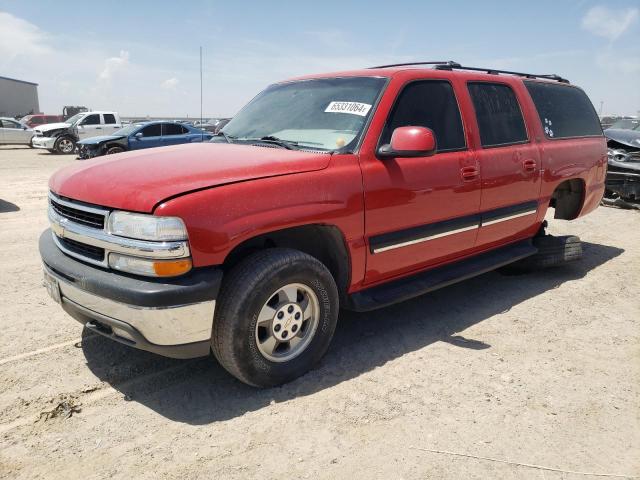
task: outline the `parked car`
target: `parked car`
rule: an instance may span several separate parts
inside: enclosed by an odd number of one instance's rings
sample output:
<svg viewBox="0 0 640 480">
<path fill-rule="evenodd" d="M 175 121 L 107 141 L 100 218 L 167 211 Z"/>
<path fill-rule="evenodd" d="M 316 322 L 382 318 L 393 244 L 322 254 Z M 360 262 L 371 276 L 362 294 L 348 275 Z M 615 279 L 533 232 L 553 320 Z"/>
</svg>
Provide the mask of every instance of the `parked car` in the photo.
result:
<svg viewBox="0 0 640 480">
<path fill-rule="evenodd" d="M 221 365 L 243 382 L 262 387 L 282 384 L 304 374 L 320 360 L 329 347 L 340 308 L 365 311 L 402 301 L 523 259 L 544 266 L 579 257 L 580 243 L 576 237 L 556 238 L 544 234 L 546 210 L 553 207 L 556 219 L 573 220 L 597 209 L 604 190 L 607 146 L 595 111 L 584 91 L 555 75 L 543 76 L 471 68 L 450 62 L 426 68 L 422 65 L 391 66 L 311 76 L 272 85 L 256 97 L 210 142 L 121 154 L 107 161 L 68 167 L 54 174 L 49 183 L 49 216 L 51 227 L 39 238 L 47 289 L 66 311 L 92 331 L 130 346 L 176 358 L 205 356 L 212 350 Z"/>
<path fill-rule="evenodd" d="M 110 134 L 118 130 L 122 127 L 118 113 L 105 111 L 95 111 L 79 113 L 62 123 L 56 123 L 44 125 L 36 128 L 33 143 L 34 148 L 46 149 L 52 153 L 65 154 L 69 154 L 74 152 L 76 148 L 76 143 L 81 140 L 101 135 Z"/>
<path fill-rule="evenodd" d="M 98 136 L 79 141 L 77 145 L 80 158 L 85 159 L 132 150 L 206 141 L 211 139 L 212 135 L 189 125 L 167 121 L 156 121 L 129 125 L 107 136 Z"/>
<path fill-rule="evenodd" d="M 37 126 L 47 124 L 61 122 L 63 121 L 63 117 L 59 115 L 34 114 L 32 115 L 28 115 L 20 119 L 20 123 L 24 124 L 30 128 L 33 128 Z"/>
<path fill-rule="evenodd" d="M 217 119 L 211 119 L 205 123 L 198 125 L 198 128 L 216 134 L 232 119 L 229 118 L 221 118 Z"/>
<path fill-rule="evenodd" d="M 4 144 L 27 145 L 32 146 L 31 142 L 35 132 L 30 128 L 11 118 L 5 117 L 0 117 L 0 144 Z"/>
<path fill-rule="evenodd" d="M 607 138 L 608 152 L 608 168 L 606 182 L 605 199 L 611 200 L 615 202 L 623 202 L 640 203 L 640 119 L 622 119 L 603 132 Z"/>
</svg>

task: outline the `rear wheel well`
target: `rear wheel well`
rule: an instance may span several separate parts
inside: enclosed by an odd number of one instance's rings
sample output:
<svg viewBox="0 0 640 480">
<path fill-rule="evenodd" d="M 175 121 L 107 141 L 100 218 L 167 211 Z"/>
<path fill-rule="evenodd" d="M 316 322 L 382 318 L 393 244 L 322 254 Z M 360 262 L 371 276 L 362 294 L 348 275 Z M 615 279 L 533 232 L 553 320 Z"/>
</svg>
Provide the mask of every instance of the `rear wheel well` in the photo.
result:
<svg viewBox="0 0 640 480">
<path fill-rule="evenodd" d="M 559 219 L 571 220 L 576 218 L 581 211 L 584 200 L 585 185 L 583 180 L 579 179 L 570 179 L 559 184 L 554 191 L 551 197 L 550 206 L 555 209 L 554 218 Z"/>
<path fill-rule="evenodd" d="M 332 275 L 337 285 L 341 300 L 345 298 L 350 279 L 350 260 L 345 239 L 340 230 L 334 226 L 314 224 L 290 228 L 267 233 L 249 239 L 236 246 L 226 257 L 223 266 L 225 272 L 231 269 L 244 258 L 258 251 L 270 248 L 288 248 L 298 250 L 312 256 L 324 264 Z"/>
</svg>

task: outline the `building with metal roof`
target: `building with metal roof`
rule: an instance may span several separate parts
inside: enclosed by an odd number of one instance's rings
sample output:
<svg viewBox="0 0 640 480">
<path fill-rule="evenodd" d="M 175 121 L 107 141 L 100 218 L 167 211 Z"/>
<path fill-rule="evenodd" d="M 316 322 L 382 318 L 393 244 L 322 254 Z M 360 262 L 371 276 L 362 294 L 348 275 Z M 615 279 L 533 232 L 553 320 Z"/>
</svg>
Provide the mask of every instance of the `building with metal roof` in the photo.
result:
<svg viewBox="0 0 640 480">
<path fill-rule="evenodd" d="M 34 113 L 40 113 L 37 87 L 39 85 L 36 83 L 0 76 L 0 116 L 11 117 L 20 117 Z"/>
</svg>

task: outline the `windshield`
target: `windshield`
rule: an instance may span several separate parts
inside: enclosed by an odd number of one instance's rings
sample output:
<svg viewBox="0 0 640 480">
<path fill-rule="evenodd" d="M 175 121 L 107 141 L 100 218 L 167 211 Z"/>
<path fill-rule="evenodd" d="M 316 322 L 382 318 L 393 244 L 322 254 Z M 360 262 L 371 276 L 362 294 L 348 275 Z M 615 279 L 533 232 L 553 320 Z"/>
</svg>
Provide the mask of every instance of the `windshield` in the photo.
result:
<svg viewBox="0 0 640 480">
<path fill-rule="evenodd" d="M 78 114 L 77 114 L 64 121 L 64 123 L 70 124 L 74 124 L 78 121 L 84 116 L 84 113 L 80 113 Z"/>
<path fill-rule="evenodd" d="M 142 126 L 143 124 L 139 123 L 137 124 L 131 124 L 116 131 L 111 135 L 118 136 L 128 136 Z"/>
<path fill-rule="evenodd" d="M 346 77 L 308 80 L 273 85 L 262 92 L 236 115 L 222 130 L 234 142 L 243 140 L 264 138 L 282 140 L 301 147 L 322 150 L 347 150 L 356 146 L 368 118 L 385 82 L 384 78 L 364 77 Z"/>
</svg>

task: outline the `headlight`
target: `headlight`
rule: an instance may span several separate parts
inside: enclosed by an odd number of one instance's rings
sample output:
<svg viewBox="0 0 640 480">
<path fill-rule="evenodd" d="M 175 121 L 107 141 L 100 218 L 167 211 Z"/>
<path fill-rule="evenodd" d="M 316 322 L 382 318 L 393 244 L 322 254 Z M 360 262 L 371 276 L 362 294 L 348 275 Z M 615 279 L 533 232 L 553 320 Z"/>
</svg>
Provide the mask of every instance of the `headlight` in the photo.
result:
<svg viewBox="0 0 640 480">
<path fill-rule="evenodd" d="M 154 260 L 128 256 L 115 253 L 109 253 L 109 266 L 113 269 L 138 275 L 161 277 L 171 277 L 181 275 L 190 271 L 192 267 L 192 263 L 190 258 L 184 258 L 172 260 Z"/>
<path fill-rule="evenodd" d="M 156 241 L 166 241 L 187 240 L 187 235 L 186 228 L 182 220 L 177 217 L 166 217 L 117 211 L 109 214 L 108 226 L 109 232 L 114 235 L 136 239 Z"/>
<path fill-rule="evenodd" d="M 628 153 L 626 150 L 622 149 L 615 149 L 609 148 L 608 151 L 608 159 L 620 162 L 624 162 L 628 160 Z"/>
</svg>

